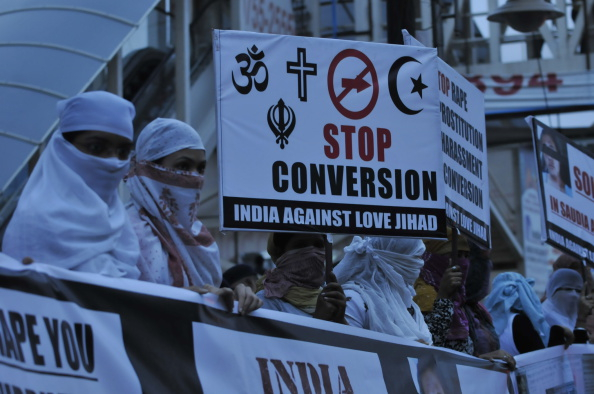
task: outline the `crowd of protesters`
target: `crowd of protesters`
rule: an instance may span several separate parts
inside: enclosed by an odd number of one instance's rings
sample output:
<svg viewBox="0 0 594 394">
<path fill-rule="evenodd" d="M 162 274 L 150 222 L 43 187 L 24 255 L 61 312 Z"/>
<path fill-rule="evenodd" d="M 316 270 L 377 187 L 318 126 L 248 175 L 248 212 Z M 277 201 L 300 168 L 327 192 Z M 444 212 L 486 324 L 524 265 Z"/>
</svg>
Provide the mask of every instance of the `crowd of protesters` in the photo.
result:
<svg viewBox="0 0 594 394">
<path fill-rule="evenodd" d="M 108 92 L 86 92 L 58 103 L 59 124 L 30 177 L 4 235 L 2 252 L 20 261 L 54 264 L 66 269 L 140 280 L 218 294 L 231 309 L 235 299 L 240 314 L 247 314 L 261 307 L 363 328 L 420 342 L 430 346 L 440 346 L 490 360 L 500 360 L 513 370 L 515 363 L 513 356 L 555 345 L 589 341 L 594 325 L 592 292 L 594 281 L 590 270 L 578 260 L 563 256 L 556 262 L 547 286 L 544 301 L 537 297 L 531 280 L 512 272 L 500 273 L 490 284 L 492 265 L 487 252 L 450 228 L 445 241 L 382 237 L 354 237 L 343 258 L 334 268 L 334 274 L 325 275 L 326 244 L 322 235 L 303 233 L 272 233 L 267 248 L 275 267 L 262 275 L 248 265 L 238 265 L 222 274 L 218 246 L 199 218 L 200 192 L 205 181 L 206 152 L 199 133 L 187 124 L 173 119 L 156 119 L 141 130 L 134 147 L 134 105 Z M 120 198 L 118 188 L 122 180 L 132 196 L 126 207 Z"/>
</svg>

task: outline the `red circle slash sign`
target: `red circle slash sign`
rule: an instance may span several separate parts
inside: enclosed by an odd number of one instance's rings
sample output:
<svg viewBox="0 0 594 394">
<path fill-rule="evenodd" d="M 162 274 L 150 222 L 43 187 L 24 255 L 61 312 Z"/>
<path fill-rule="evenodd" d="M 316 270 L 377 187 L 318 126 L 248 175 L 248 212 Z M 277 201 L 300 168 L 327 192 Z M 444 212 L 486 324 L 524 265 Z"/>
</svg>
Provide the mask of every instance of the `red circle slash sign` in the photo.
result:
<svg viewBox="0 0 594 394">
<path fill-rule="evenodd" d="M 346 49 L 336 55 L 330 65 L 327 79 L 328 89 L 331 100 L 335 107 L 340 113 L 348 118 L 357 120 L 366 117 L 373 109 L 377 101 L 379 93 L 378 77 L 375 69 L 372 63 L 367 56 L 358 50 L 350 49 Z M 341 86 L 344 89 L 337 95 L 334 89 L 334 74 L 337 66 L 341 61 L 348 57 L 354 57 L 360 60 L 365 64 L 365 68 L 357 75 L 353 78 L 342 78 Z M 373 93 L 371 99 L 365 108 L 359 111 L 352 111 L 344 107 L 341 102 L 348 93 L 355 89 L 357 93 L 361 92 L 371 86 L 364 78 L 367 74 L 371 75 Z"/>
</svg>

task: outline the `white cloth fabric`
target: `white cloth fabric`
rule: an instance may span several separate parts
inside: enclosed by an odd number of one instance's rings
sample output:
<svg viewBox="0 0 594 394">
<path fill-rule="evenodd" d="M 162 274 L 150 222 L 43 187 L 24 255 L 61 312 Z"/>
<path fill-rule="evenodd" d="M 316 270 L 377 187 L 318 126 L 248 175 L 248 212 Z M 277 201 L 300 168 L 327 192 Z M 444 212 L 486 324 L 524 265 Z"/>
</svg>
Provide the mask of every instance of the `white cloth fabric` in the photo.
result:
<svg viewBox="0 0 594 394">
<path fill-rule="evenodd" d="M 14 214 L 6 230 L 3 242 L 3 252 L 20 261 L 25 257 L 30 257 L 35 261 L 54 265 L 73 270 L 98 273 L 109 276 L 136 278 L 140 275 L 136 266 L 139 255 L 138 241 L 133 231 L 124 207 L 117 194 L 117 186 L 128 169 L 129 161 L 112 158 L 106 159 L 84 154 L 63 138 L 62 124 L 69 131 L 97 130 L 120 135 L 131 139 L 134 108 L 130 102 L 107 92 L 87 92 L 66 100 L 59 102 L 60 128 L 54 133 L 31 175 L 23 191 Z"/>
<path fill-rule="evenodd" d="M 349 289 L 344 290 L 345 295 L 348 299 L 345 312 L 345 318 L 350 326 L 369 329 L 369 321 L 368 308 L 365 303 L 359 292 Z"/>
<path fill-rule="evenodd" d="M 262 290 L 256 293 L 256 295 L 263 302 L 262 309 L 266 309 L 284 312 L 293 314 L 301 316 L 312 317 L 312 314 L 308 313 L 286 301 L 280 298 L 272 297 L 265 297 L 265 291 Z"/>
<path fill-rule="evenodd" d="M 198 132 L 186 123 L 175 119 L 161 118 L 157 118 L 144 127 L 140 134 L 136 143 L 136 156 L 139 161 L 154 161 L 162 158 L 183 149 L 191 149 L 206 150 Z"/>
<path fill-rule="evenodd" d="M 516 313 L 512 313 L 508 315 L 508 320 L 506 325 L 503 331 L 499 335 L 500 345 L 500 349 L 504 350 L 513 356 L 519 355 L 520 353 L 515 344 L 513 333 L 513 322 L 515 318 L 518 314 Z"/>
<path fill-rule="evenodd" d="M 424 263 L 422 256 L 425 250 L 425 246 L 421 240 L 398 238 L 379 237 L 363 238 L 355 236 L 350 246 L 345 248 L 345 255 L 343 259 L 334 269 L 337 278 L 343 289 L 358 292 L 368 309 L 367 313 L 369 326 L 364 328 L 414 340 L 420 340 L 432 344 L 432 337 L 419 308 L 412 300 L 415 293 L 413 286 Z M 407 309 L 414 308 L 413 316 Z"/>
<path fill-rule="evenodd" d="M 140 279 L 152 282 L 177 286 L 201 286 L 208 284 L 219 286 L 222 280 L 222 274 L 218 247 L 212 236 L 197 217 L 201 190 L 204 180 L 202 175 L 191 172 L 170 170 L 151 162 L 183 149 L 205 149 L 196 131 L 185 123 L 172 119 L 163 119 L 159 118 L 149 124 L 141 132 L 136 145 L 135 156 L 132 161 L 132 167 L 126 182 L 130 192 L 132 204 L 127 207 L 141 246 L 141 257 L 139 263 L 141 274 Z"/>
<path fill-rule="evenodd" d="M 546 290 L 546 295 L 547 299 L 543 302 L 542 307 L 545 317 L 549 325 L 558 325 L 567 327 L 573 330 L 575 327 L 578 315 L 578 311 L 580 298 L 580 293 L 570 290 L 564 290 L 564 288 L 575 289 L 581 291 L 583 286 L 583 280 L 580 274 L 576 270 L 565 268 L 555 270 L 549 279 Z"/>
<path fill-rule="evenodd" d="M 59 129 L 63 133 L 75 131 L 91 130 L 102 131 L 122 136 L 132 141 L 134 136 L 134 130 L 132 121 L 135 116 L 135 109 L 132 103 L 120 97 L 108 92 L 102 91 L 92 91 L 79 94 L 68 99 L 59 101 L 57 105 L 60 121 Z"/>
</svg>

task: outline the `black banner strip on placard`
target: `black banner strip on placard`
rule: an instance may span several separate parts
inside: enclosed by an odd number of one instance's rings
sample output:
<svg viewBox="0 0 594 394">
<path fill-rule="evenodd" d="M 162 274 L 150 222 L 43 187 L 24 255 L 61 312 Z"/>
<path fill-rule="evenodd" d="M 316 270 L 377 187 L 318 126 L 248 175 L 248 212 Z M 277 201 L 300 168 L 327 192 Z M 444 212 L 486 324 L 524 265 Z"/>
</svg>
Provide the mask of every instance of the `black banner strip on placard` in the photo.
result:
<svg viewBox="0 0 594 394">
<path fill-rule="evenodd" d="M 594 246 L 564 229 L 547 220 L 546 224 L 547 230 L 547 243 L 563 251 L 580 259 L 584 259 L 594 266 Z"/>
<path fill-rule="evenodd" d="M 446 197 L 446 213 L 449 219 L 453 221 L 458 229 L 474 242 L 487 248 L 491 248 L 490 241 L 490 226 L 463 208 Z"/>
<path fill-rule="evenodd" d="M 229 229 L 249 229 L 267 231 L 304 231 L 324 233 L 361 234 L 395 236 L 446 238 L 446 218 L 445 209 L 406 207 L 376 206 L 335 203 L 329 203 L 231 197 L 223 197 L 223 210 L 224 218 L 223 227 Z M 290 220 L 285 220 L 287 213 Z"/>
</svg>

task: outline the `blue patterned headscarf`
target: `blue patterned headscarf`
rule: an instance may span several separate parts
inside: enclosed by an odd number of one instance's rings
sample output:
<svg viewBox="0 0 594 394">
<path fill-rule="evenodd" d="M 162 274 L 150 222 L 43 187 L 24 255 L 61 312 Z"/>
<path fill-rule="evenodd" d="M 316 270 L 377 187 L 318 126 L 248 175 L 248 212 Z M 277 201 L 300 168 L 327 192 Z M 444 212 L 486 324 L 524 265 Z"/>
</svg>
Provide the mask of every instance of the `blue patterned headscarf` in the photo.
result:
<svg viewBox="0 0 594 394">
<path fill-rule="evenodd" d="M 535 330 L 539 333 L 542 340 L 545 345 L 548 343 L 550 327 L 545 319 L 540 302 L 532 287 L 535 282 L 531 279 L 527 279 L 518 273 L 510 272 L 500 274 L 494 279 L 491 292 L 484 302 L 484 304 L 491 314 L 497 334 L 501 335 L 508 323 L 510 315 L 514 313 L 521 312 L 525 314 L 531 322 Z"/>
</svg>

